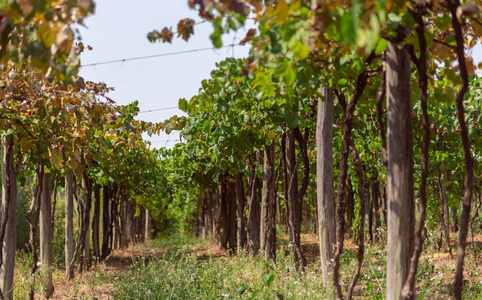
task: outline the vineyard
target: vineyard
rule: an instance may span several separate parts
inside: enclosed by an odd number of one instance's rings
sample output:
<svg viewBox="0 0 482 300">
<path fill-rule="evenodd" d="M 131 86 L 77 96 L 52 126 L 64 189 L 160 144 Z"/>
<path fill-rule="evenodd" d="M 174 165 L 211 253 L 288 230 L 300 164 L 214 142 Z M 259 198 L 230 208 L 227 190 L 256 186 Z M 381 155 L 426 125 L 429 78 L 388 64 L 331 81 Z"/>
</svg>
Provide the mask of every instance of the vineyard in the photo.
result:
<svg viewBox="0 0 482 300">
<path fill-rule="evenodd" d="M 477 57 L 482 51 L 482 1 L 449 0 L 429 1 L 215 0 L 189 0 L 185 4 L 198 13 L 199 20 L 182 18 L 173 30 L 172 24 L 145 33 L 151 43 L 189 42 L 199 24 L 208 22 L 212 27 L 211 42 L 215 48 L 225 47 L 222 37 L 243 30 L 239 44 L 250 46 L 249 57 L 220 60 L 191 99 L 179 98 L 178 107 L 184 114 L 155 122 L 141 121 L 138 101 L 119 106 L 109 95 L 115 88 L 78 76 L 83 53 L 93 48 L 81 42 L 78 29 L 96 9 L 92 0 L 11 0 L 0 2 L 0 106 L 2 193 L 0 236 L 0 299 L 455 299 L 482 299 L 482 189 L 482 79 Z M 142 137 L 177 132 L 181 138 L 173 147 L 156 148 Z"/>
</svg>

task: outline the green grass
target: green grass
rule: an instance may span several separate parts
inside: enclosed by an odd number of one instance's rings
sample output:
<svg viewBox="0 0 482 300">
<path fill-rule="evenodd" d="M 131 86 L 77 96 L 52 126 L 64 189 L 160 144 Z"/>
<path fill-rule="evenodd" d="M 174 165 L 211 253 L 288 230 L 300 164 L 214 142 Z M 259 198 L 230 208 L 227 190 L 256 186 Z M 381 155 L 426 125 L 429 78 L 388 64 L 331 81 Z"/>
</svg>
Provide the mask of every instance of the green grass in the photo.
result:
<svg viewBox="0 0 482 300">
<path fill-rule="evenodd" d="M 118 281 L 112 295 L 114 299 L 278 299 L 320 299 L 329 298 L 324 293 L 318 261 L 312 261 L 306 269 L 297 272 L 285 248 L 278 249 L 276 264 L 268 263 L 258 257 L 253 259 L 245 253 L 234 256 L 206 257 L 194 250 L 205 241 L 179 238 L 169 240 L 155 241 L 154 245 L 159 246 L 164 255 L 138 259 L 130 271 Z M 454 259 L 447 254 L 440 254 L 434 249 L 427 249 L 421 259 L 418 272 L 416 294 L 418 299 L 452 299 L 452 293 Z M 383 246 L 367 243 L 365 257 L 360 277 L 354 295 L 354 299 L 385 299 L 386 260 Z M 464 284 L 464 299 L 482 299 L 482 287 L 479 248 L 469 248 L 465 263 L 467 274 Z M 341 282 L 344 294 L 356 267 L 356 250 L 352 249 L 344 252 L 341 258 Z"/>
<path fill-rule="evenodd" d="M 223 255 L 215 251 L 215 256 L 208 255 L 206 249 L 215 250 L 207 241 L 178 235 L 174 237 L 154 240 L 143 246 L 137 247 L 135 251 L 121 252 L 124 260 L 131 261 L 130 255 L 138 255 L 132 258 L 133 263 L 109 269 L 102 263 L 93 266 L 92 270 L 68 283 L 63 280 L 64 270 L 63 263 L 58 259 L 53 273 L 55 289 L 62 292 L 62 299 L 304 299 L 323 299 L 328 298 L 323 289 L 322 278 L 317 258 L 313 258 L 304 270 L 296 270 L 286 244 L 282 243 L 277 252 L 276 264 L 264 261 L 261 257 L 253 258 L 243 252 L 237 255 Z M 424 251 L 419 266 L 416 291 L 417 299 L 452 299 L 455 257 L 441 253 L 429 246 Z M 366 245 L 365 257 L 359 281 L 355 289 L 354 299 L 385 299 L 386 260 L 384 242 L 371 244 L 369 241 Z M 482 244 L 468 247 L 465 263 L 464 299 L 482 299 Z M 28 299 L 31 256 L 20 251 L 16 261 L 15 299 Z M 356 266 L 356 250 L 352 244 L 341 256 L 341 284 L 345 294 Z M 43 294 L 41 286 L 41 272 L 37 272 L 36 285 L 36 296 L 41 298 Z M 311 236 L 310 243 L 315 242 Z M 455 244 L 451 248 L 455 252 Z"/>
<path fill-rule="evenodd" d="M 259 258 L 252 258 L 245 253 L 241 253 L 235 257 L 225 256 L 217 258 L 204 256 L 198 253 L 190 253 L 194 248 L 193 244 L 179 245 L 174 240 L 173 244 L 168 242 L 169 248 L 164 250 L 162 258 L 157 257 L 141 258 L 137 260 L 130 271 L 117 282 L 113 295 L 113 299 L 252 299 L 313 299 L 319 299 L 322 294 L 321 284 L 322 280 L 321 275 L 315 267 L 305 269 L 303 272 L 297 272 L 289 257 L 284 254 L 284 250 L 280 249 L 277 254 L 277 264 L 268 263 Z"/>
</svg>

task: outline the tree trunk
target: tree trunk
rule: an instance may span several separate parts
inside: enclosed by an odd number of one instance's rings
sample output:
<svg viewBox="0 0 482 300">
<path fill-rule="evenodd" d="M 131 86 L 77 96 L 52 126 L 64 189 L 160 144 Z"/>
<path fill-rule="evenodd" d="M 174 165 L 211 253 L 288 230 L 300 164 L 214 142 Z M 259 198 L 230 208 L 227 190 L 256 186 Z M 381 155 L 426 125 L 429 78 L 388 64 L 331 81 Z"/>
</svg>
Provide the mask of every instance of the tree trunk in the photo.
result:
<svg viewBox="0 0 482 300">
<path fill-rule="evenodd" d="M 346 201 L 346 205 L 347 229 L 347 233 L 349 237 L 353 237 L 353 231 L 352 229 L 355 216 L 354 212 L 355 206 L 355 199 L 354 195 L 355 195 L 352 182 L 350 176 L 352 174 L 348 174 L 347 183 L 346 190 L 347 188 Z"/>
<path fill-rule="evenodd" d="M 35 274 L 38 268 L 38 263 L 37 246 L 35 240 L 39 218 L 44 176 L 43 174 L 44 172 L 42 164 L 37 164 L 36 170 L 37 180 L 35 185 L 32 191 L 32 201 L 29 209 L 26 214 L 26 218 L 29 223 L 30 230 L 29 237 L 29 241 L 30 249 L 32 257 L 32 265 L 30 275 L 29 286 L 30 284 L 29 298 L 34 300 L 35 292 L 35 280 L 36 282 Z M 32 214 L 36 207 L 35 219 L 32 219 Z"/>
<path fill-rule="evenodd" d="M 13 135 L 2 139 L 2 162 L 2 196 L 1 217 L 2 221 L 1 226 L 0 244 L 1 248 L 0 269 L 0 288 L 4 298 L 8 300 L 13 299 L 13 288 L 16 242 L 17 238 L 16 219 L 16 210 L 18 194 L 17 193 L 17 183 L 14 159 L 14 144 Z"/>
<path fill-rule="evenodd" d="M 100 193 L 100 185 L 96 184 L 94 190 L 94 213 L 92 223 L 92 235 L 93 253 L 94 257 L 99 258 L 101 257 L 100 248 L 100 206 L 101 202 Z"/>
<path fill-rule="evenodd" d="M 249 167 L 251 172 L 248 187 L 248 233 L 248 253 L 252 256 L 256 256 L 260 248 L 260 208 L 259 199 L 257 196 L 257 191 L 259 184 L 259 180 L 256 174 L 256 167 L 253 163 Z"/>
<path fill-rule="evenodd" d="M 52 281 L 52 265 L 53 261 L 52 252 L 52 232 L 51 221 L 52 217 L 51 215 L 52 211 L 51 207 L 52 185 L 52 173 L 44 173 L 41 204 L 40 207 L 40 260 L 42 272 L 44 278 L 43 282 L 45 283 L 44 289 L 46 299 L 50 298 L 53 294 L 54 288 Z"/>
<path fill-rule="evenodd" d="M 236 193 L 235 182 L 231 181 L 231 176 L 227 174 L 224 176 L 225 184 L 225 197 L 224 202 L 226 206 L 226 212 L 225 216 L 227 237 L 227 243 L 226 248 L 234 252 L 237 247 L 237 233 L 236 235 L 237 227 L 237 223 L 236 212 L 237 208 L 236 197 Z"/>
<path fill-rule="evenodd" d="M 286 132 L 286 177 L 285 179 L 288 183 L 288 189 L 286 201 L 286 204 L 289 209 L 288 212 L 288 232 L 290 248 L 296 264 L 300 263 L 295 250 L 295 247 L 300 247 L 300 225 L 301 217 L 299 216 L 301 212 L 301 207 L 298 202 L 298 178 L 296 166 L 296 156 L 295 139 L 293 131 Z"/>
<path fill-rule="evenodd" d="M 368 217 L 368 230 L 370 242 L 373 242 L 373 199 L 371 199 L 370 194 L 370 187 L 369 182 L 366 182 L 364 190 L 365 200 L 366 205 L 365 207 Z"/>
<path fill-rule="evenodd" d="M 276 207 L 275 206 L 274 168 L 275 164 L 275 144 L 273 139 L 270 145 L 265 146 L 264 153 L 263 187 L 262 198 L 262 212 L 261 221 L 263 225 L 262 239 L 264 247 L 265 259 L 275 261 L 276 255 L 276 239 L 275 216 Z"/>
<path fill-rule="evenodd" d="M 134 203 L 130 201 L 129 200 L 127 196 L 127 190 L 126 188 L 125 199 L 125 225 L 126 247 L 127 247 L 132 244 L 136 243 L 135 216 L 134 218 L 136 209 L 135 203 Z"/>
<path fill-rule="evenodd" d="M 111 249 L 116 249 L 120 248 L 120 236 L 119 215 L 119 192 L 120 194 L 119 189 L 116 185 L 113 185 L 111 203 L 111 214 L 112 218 L 111 222 L 112 234 L 112 245 Z"/>
<path fill-rule="evenodd" d="M 411 48 L 410 52 L 413 60 L 416 64 L 419 76 L 418 81 L 421 97 L 422 120 L 423 135 L 421 157 L 421 175 L 418 195 L 420 199 L 419 204 L 419 216 L 414 233 L 414 247 L 410 262 L 410 267 L 407 279 L 403 288 L 403 296 L 408 299 L 415 299 L 415 280 L 420 256 L 423 249 L 423 239 L 422 234 L 425 228 L 425 223 L 427 203 L 427 195 L 426 190 L 429 167 L 429 162 L 430 128 L 427 104 L 428 102 L 428 86 L 427 63 L 427 43 L 425 33 L 425 26 L 423 18 L 425 11 L 425 6 L 419 3 L 411 13 L 416 22 L 415 28 L 417 33 L 420 49 L 420 58 L 416 57 L 415 51 Z"/>
<path fill-rule="evenodd" d="M 228 243 L 229 235 L 228 228 L 229 220 L 227 220 L 228 216 L 228 209 L 229 209 L 227 201 L 228 197 L 228 188 L 223 175 L 220 176 L 219 198 L 219 202 L 220 224 L 221 235 L 220 246 L 224 249 L 228 249 Z"/>
<path fill-rule="evenodd" d="M 226 246 L 226 235 L 224 223 L 225 223 L 225 216 L 223 208 L 222 201 L 221 193 L 217 193 L 212 190 L 213 202 L 213 211 L 214 215 L 213 228 L 213 241 L 219 246 L 225 248 Z"/>
<path fill-rule="evenodd" d="M 361 268 L 363 263 L 365 246 L 364 234 L 365 218 L 365 199 L 369 199 L 367 196 L 368 189 L 360 188 L 365 186 L 365 181 L 364 172 L 359 155 L 356 149 L 353 139 L 350 140 L 350 145 L 352 156 L 353 161 L 356 167 L 359 188 L 358 189 L 360 201 L 359 224 L 358 237 L 359 245 L 357 253 L 357 267 L 348 288 L 347 299 L 351 299 L 355 286 L 360 275 Z"/>
<path fill-rule="evenodd" d="M 475 197 L 474 206 L 474 213 L 470 221 L 469 227 L 471 234 L 471 242 L 472 248 L 475 248 L 476 246 L 474 239 L 475 238 L 475 234 L 473 226 L 474 221 L 479 217 L 479 211 L 482 205 L 482 202 L 480 198 L 480 190 L 478 193 L 479 197 L 478 198 L 479 201 L 477 205 L 477 196 L 475 195 L 476 193 L 474 192 L 474 199 Z M 475 187 L 476 190 L 479 190 L 477 189 L 479 188 Z"/>
<path fill-rule="evenodd" d="M 387 185 L 385 180 L 383 183 L 382 181 L 382 185 L 381 206 L 381 211 L 382 213 L 385 226 L 386 228 L 388 223 L 387 216 Z"/>
<path fill-rule="evenodd" d="M 402 288 L 407 278 L 410 259 L 412 253 L 414 220 L 413 181 L 413 156 L 412 137 L 410 71 L 410 61 L 406 47 L 399 49 L 397 44 L 389 43 L 387 53 L 387 69 L 386 78 L 387 82 L 388 156 L 388 182 L 387 189 L 388 195 L 387 261 L 387 299 L 402 299 Z"/>
<path fill-rule="evenodd" d="M 383 104 L 386 98 L 386 94 L 387 90 L 386 85 L 386 50 L 382 54 L 382 76 L 381 81 L 377 95 L 377 101 L 376 105 L 377 109 L 377 120 L 379 124 L 381 141 L 382 143 L 382 161 L 385 166 L 387 166 L 387 149 L 386 124 L 384 120 L 384 115 Z M 385 220 L 386 223 L 386 217 Z"/>
<path fill-rule="evenodd" d="M 303 215 L 301 219 L 302 221 L 302 229 L 305 233 L 309 232 L 313 232 L 312 228 L 313 220 L 312 211 L 312 207 L 314 204 L 312 203 L 313 199 L 313 198 L 309 197 L 306 202 L 305 200 L 303 203 L 302 210 L 302 215 Z"/>
<path fill-rule="evenodd" d="M 205 220 L 206 202 L 205 195 L 202 194 L 198 199 L 202 204 L 201 208 L 201 212 L 199 214 L 194 231 L 197 238 L 206 238 L 206 229 L 205 231 L 206 225 Z"/>
<path fill-rule="evenodd" d="M 438 172 L 438 176 L 437 181 L 441 203 L 440 208 L 441 222 L 440 222 L 442 230 L 442 248 L 445 253 L 450 252 L 450 229 L 449 231 L 450 221 L 449 222 L 450 217 L 449 214 L 448 201 L 445 184 L 447 180 L 447 176 L 445 173 L 442 179 L 441 176 L 441 172 L 439 168 Z"/>
<path fill-rule="evenodd" d="M 126 218 L 127 220 L 127 201 L 128 201 L 127 197 L 125 184 L 120 187 L 120 201 L 119 205 L 120 209 L 119 216 L 119 231 L 120 245 L 119 245 L 121 249 L 126 249 L 128 246 L 127 224 Z"/>
<path fill-rule="evenodd" d="M 468 78 L 468 74 L 465 56 L 464 34 L 462 30 L 462 26 L 459 21 L 459 17 L 458 13 L 460 6 L 460 0 L 448 2 L 452 18 L 452 24 L 455 34 L 457 58 L 459 66 L 461 81 L 461 87 L 456 98 L 457 116 L 459 123 L 464 156 L 465 168 L 464 191 L 463 206 L 460 226 L 459 243 L 457 251 L 457 260 L 455 272 L 454 295 L 454 299 L 458 300 L 462 298 L 463 280 L 463 267 L 466 250 L 466 243 L 470 218 L 471 205 L 474 183 L 474 160 L 472 156 L 468 130 L 465 119 L 464 98 L 469 86 Z"/>
<path fill-rule="evenodd" d="M 145 243 L 151 239 L 151 235 L 150 220 L 150 214 L 148 209 L 145 209 L 145 217 L 144 222 L 145 220 L 144 229 L 144 241 Z"/>
<path fill-rule="evenodd" d="M 333 90 L 328 88 L 322 88 L 321 92 L 324 99 L 318 99 L 318 108 L 316 130 L 316 145 L 317 153 L 316 160 L 317 196 L 319 237 L 320 245 L 320 253 L 323 281 L 323 285 L 327 295 L 334 295 L 333 279 L 332 277 L 333 269 L 332 260 L 334 256 L 334 246 L 336 242 L 335 213 L 334 183 L 333 172 L 333 135 L 334 107 Z"/>
<path fill-rule="evenodd" d="M 284 220 L 284 211 L 281 205 L 281 200 L 282 200 L 276 193 L 276 225 L 280 227 L 280 228 L 284 228 L 285 223 Z M 283 157 L 284 153 L 283 151 L 284 150 L 280 150 L 278 170 L 275 183 L 275 186 L 278 188 L 280 180 L 285 177 L 280 175 L 284 172 L 285 168 L 284 167 Z M 283 138 L 281 143 L 281 149 L 283 148 Z M 283 180 L 284 184 L 286 183 L 286 180 Z"/>
<path fill-rule="evenodd" d="M 284 132 L 281 139 L 280 154 L 280 166 L 282 167 L 284 179 L 283 184 L 285 210 L 283 215 L 279 217 L 281 218 L 285 234 L 289 234 L 290 230 L 289 225 L 290 207 L 289 202 L 289 196 L 288 192 L 289 188 L 289 178 L 287 166 L 287 156 L 286 152 L 287 138 L 287 134 L 288 133 Z"/>
<path fill-rule="evenodd" d="M 247 246 L 246 225 L 245 209 L 246 205 L 246 199 L 244 186 L 243 175 L 240 171 L 236 177 L 236 187 L 237 209 L 237 243 L 238 251 L 242 249 L 246 250 Z"/>
<path fill-rule="evenodd" d="M 141 207 L 139 207 L 139 216 L 137 217 L 136 228 L 136 234 L 138 237 L 137 243 L 144 243 L 145 239 L 145 227 L 146 211 Z"/>
<path fill-rule="evenodd" d="M 207 210 L 207 196 L 205 191 L 200 197 L 200 201 L 202 204 L 201 211 L 199 215 L 198 222 L 198 226 L 199 228 L 197 229 L 199 236 L 204 240 L 207 236 L 207 224 L 206 220 Z"/>
<path fill-rule="evenodd" d="M 336 229 L 336 235 L 337 245 L 334 257 L 333 278 L 333 282 L 335 289 L 337 299 L 343 299 L 343 294 L 340 282 L 340 260 L 344 245 L 344 239 L 346 228 L 344 207 L 345 209 L 345 194 L 346 180 L 348 172 L 348 158 L 353 125 L 353 118 L 356 106 L 364 91 L 368 80 L 368 76 L 366 70 L 365 70 L 357 76 L 355 92 L 347 106 L 344 94 L 337 92 L 338 99 L 345 113 L 345 124 L 344 128 L 342 156 L 340 163 L 340 173 L 337 196 L 336 209 L 336 216 L 337 220 Z M 365 69 L 372 63 L 375 58 L 373 51 L 365 61 Z"/>
<path fill-rule="evenodd" d="M 379 186 L 378 181 L 376 175 L 373 175 L 371 180 L 372 192 L 372 204 L 374 216 L 374 229 L 375 239 L 377 239 L 378 241 L 380 231 L 381 223 L 380 218 L 379 191 Z"/>
<path fill-rule="evenodd" d="M 458 212 L 458 205 L 460 204 L 456 203 L 458 204 L 453 207 L 452 208 L 452 232 L 456 233 L 457 232 L 459 231 Z"/>
<path fill-rule="evenodd" d="M 297 265 L 301 264 L 302 268 L 306 265 L 306 261 L 301 251 L 301 230 L 302 216 L 303 198 L 308 187 L 309 179 L 309 162 L 307 150 L 308 132 L 308 128 L 305 128 L 305 136 L 303 137 L 298 127 L 287 134 L 287 161 L 289 186 L 288 190 L 291 219 L 292 235 L 293 239 L 292 242 L 294 253 L 294 257 Z M 301 183 L 301 187 L 298 191 L 297 171 L 299 166 L 303 161 L 303 175 Z M 295 163 L 295 152 L 294 139 L 297 139 L 299 145 L 301 154 L 299 159 Z"/>
<path fill-rule="evenodd" d="M 319 227 L 318 210 L 317 197 L 315 197 L 314 200 L 314 207 L 315 209 L 313 213 L 313 223 L 312 221 L 313 227 L 313 235 L 314 233 L 317 237 L 319 234 Z"/>
<path fill-rule="evenodd" d="M 70 267 L 70 265 L 74 258 L 74 245 L 73 222 L 73 208 L 74 204 L 73 199 L 73 174 L 66 174 L 65 177 L 65 251 L 66 279 L 69 281 L 74 278 L 74 269 Z"/>
<path fill-rule="evenodd" d="M 84 269 L 89 269 L 91 264 L 90 255 L 90 237 L 89 233 L 90 229 L 90 217 L 92 198 L 92 183 L 91 178 L 89 178 L 87 174 L 84 174 L 82 181 L 82 194 L 83 212 L 82 216 L 78 216 L 83 218 L 82 225 L 80 241 L 81 241 L 80 260 L 78 270 L 79 273 L 82 273 Z"/>
<path fill-rule="evenodd" d="M 111 209 L 110 202 L 112 195 L 110 187 L 106 184 L 103 188 L 103 202 L 102 206 L 103 216 L 102 221 L 103 237 L 102 244 L 102 259 L 104 259 L 110 254 L 111 248 L 109 242 L 112 238 L 112 233 L 111 224 L 112 220 L 111 215 Z"/>
<path fill-rule="evenodd" d="M 212 236 L 213 232 L 212 233 L 213 225 L 213 198 L 211 194 L 210 196 L 209 190 L 206 194 L 206 205 L 207 203 L 206 212 L 206 224 L 207 236 Z"/>
</svg>

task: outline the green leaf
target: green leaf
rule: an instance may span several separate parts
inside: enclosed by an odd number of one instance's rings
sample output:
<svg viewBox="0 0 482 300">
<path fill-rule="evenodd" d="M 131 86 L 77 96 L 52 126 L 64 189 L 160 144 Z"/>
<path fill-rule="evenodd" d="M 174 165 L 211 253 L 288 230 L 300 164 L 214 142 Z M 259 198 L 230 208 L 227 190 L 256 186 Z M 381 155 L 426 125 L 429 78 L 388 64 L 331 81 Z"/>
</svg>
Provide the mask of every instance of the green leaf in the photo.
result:
<svg viewBox="0 0 482 300">
<path fill-rule="evenodd" d="M 181 98 L 178 103 L 179 109 L 180 109 L 185 112 L 187 113 L 189 108 L 188 102 L 185 98 Z"/>
<path fill-rule="evenodd" d="M 357 28 L 355 28 L 354 23 L 353 15 L 352 14 L 348 12 L 342 16 L 341 25 L 340 32 L 341 30 L 341 35 L 346 42 L 351 43 L 355 43 L 357 38 L 356 34 Z"/>
<path fill-rule="evenodd" d="M 296 71 L 293 67 L 289 66 L 285 71 L 283 75 L 283 78 L 287 86 L 288 86 L 292 85 L 296 78 Z"/>
<path fill-rule="evenodd" d="M 242 283 L 244 284 L 240 285 L 242 286 L 238 288 L 236 292 L 237 295 L 242 295 L 245 291 L 247 287 L 246 284 Z"/>
<path fill-rule="evenodd" d="M 382 38 L 381 37 L 378 41 L 377 45 L 375 49 L 376 54 L 380 55 L 387 47 L 388 43 L 388 41 Z"/>
<path fill-rule="evenodd" d="M 260 293 L 260 290 L 256 290 L 253 294 L 250 299 L 252 300 L 256 299 L 256 295 Z"/>
<path fill-rule="evenodd" d="M 205 134 L 210 134 L 211 130 L 211 122 L 210 120 L 206 120 L 203 125 L 203 132 L 207 133 Z"/>
<path fill-rule="evenodd" d="M 389 13 L 388 15 L 388 19 L 393 22 L 398 23 L 402 21 L 402 16 L 399 15 L 394 13 Z"/>
<path fill-rule="evenodd" d="M 275 277 L 273 273 L 269 273 L 271 274 L 264 274 L 262 275 L 262 279 L 266 286 L 269 287 L 274 280 Z"/>
<path fill-rule="evenodd" d="M 213 33 L 212 33 L 210 37 L 212 41 L 214 46 L 217 48 L 218 48 L 222 47 L 221 32 L 220 28 L 218 26 Z"/>
</svg>

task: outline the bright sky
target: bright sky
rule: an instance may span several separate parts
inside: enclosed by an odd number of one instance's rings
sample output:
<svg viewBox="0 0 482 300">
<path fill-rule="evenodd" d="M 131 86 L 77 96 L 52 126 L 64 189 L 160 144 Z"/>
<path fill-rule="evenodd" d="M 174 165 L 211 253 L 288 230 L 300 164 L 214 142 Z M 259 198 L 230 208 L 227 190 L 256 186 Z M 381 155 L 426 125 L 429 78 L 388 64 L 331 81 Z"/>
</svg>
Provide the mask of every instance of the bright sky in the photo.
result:
<svg viewBox="0 0 482 300">
<path fill-rule="evenodd" d="M 176 33 L 178 20 L 188 16 L 197 22 L 201 21 L 194 10 L 190 10 L 186 0 L 139 0 L 135 1 L 97 0 L 95 15 L 88 17 L 85 21 L 86 28 L 81 28 L 82 42 L 94 48 L 81 54 L 82 65 L 108 61 L 213 47 L 209 36 L 212 32 L 212 25 L 208 23 L 199 24 L 194 27 L 194 36 L 187 42 L 176 36 L 172 44 L 159 43 L 153 44 L 146 39 L 147 33 L 155 29 L 159 30 L 170 25 Z M 105 83 L 116 90 L 108 95 L 118 104 L 128 104 L 138 99 L 140 111 L 177 107 L 179 98 L 189 99 L 199 91 L 201 81 L 210 77 L 210 73 L 215 67 L 215 63 L 232 56 L 243 57 L 248 55 L 249 47 L 239 47 L 204 51 L 110 64 L 81 68 L 80 73 L 86 80 Z M 184 112 L 177 109 L 140 113 L 138 118 L 147 121 L 160 122 L 174 115 L 180 115 Z M 152 141 L 154 147 L 172 147 L 179 138 L 177 133 L 171 133 L 171 137 L 163 133 L 159 136 L 149 138 L 146 134 L 144 138 Z M 224 45 L 232 44 L 234 39 L 238 42 L 246 33 L 242 28 L 237 37 L 231 35 L 224 38 Z"/>
<path fill-rule="evenodd" d="M 97 0 L 95 15 L 88 17 L 85 21 L 87 28 L 80 28 L 84 44 L 92 46 L 94 51 L 85 51 L 81 57 L 83 65 L 102 62 L 212 47 L 209 36 L 212 32 L 212 25 L 208 23 L 197 24 L 194 29 L 195 34 L 188 42 L 176 37 L 172 44 L 150 43 L 146 37 L 147 33 L 155 29 L 160 30 L 166 26 L 171 27 L 177 32 L 177 24 L 180 19 L 188 16 L 197 22 L 201 21 L 194 10 L 188 8 L 187 0 L 139 0 L 135 1 L 117 0 Z M 179 98 L 189 99 L 199 91 L 201 81 L 210 77 L 210 73 L 215 67 L 215 63 L 231 56 L 246 57 L 250 49 L 246 46 L 226 49 L 204 51 L 110 64 L 82 68 L 79 73 L 87 80 L 105 83 L 116 90 L 108 95 L 119 104 L 128 104 L 138 99 L 141 112 L 166 108 L 177 107 Z M 159 111 L 140 113 L 138 118 L 147 121 L 160 122 L 182 112 L 178 108 Z M 174 132 L 169 136 L 164 133 L 150 138 L 145 134 L 144 138 L 152 141 L 154 147 L 172 147 L 179 138 L 178 133 Z M 224 46 L 236 42 L 245 35 L 246 29 L 241 29 L 237 36 L 229 35 L 224 38 Z M 482 48 L 480 44 L 471 51 L 477 65 L 482 59 Z"/>
</svg>

